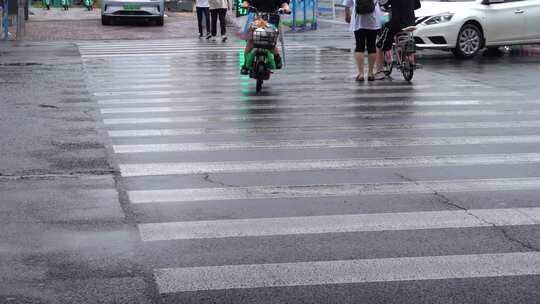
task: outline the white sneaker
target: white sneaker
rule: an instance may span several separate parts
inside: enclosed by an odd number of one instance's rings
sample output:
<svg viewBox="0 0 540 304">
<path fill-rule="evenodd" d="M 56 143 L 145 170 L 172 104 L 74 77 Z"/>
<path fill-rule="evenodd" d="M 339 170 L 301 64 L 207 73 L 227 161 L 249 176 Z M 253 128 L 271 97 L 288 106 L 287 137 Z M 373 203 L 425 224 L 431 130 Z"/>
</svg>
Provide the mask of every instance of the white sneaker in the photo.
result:
<svg viewBox="0 0 540 304">
<path fill-rule="evenodd" d="M 228 38 L 225 34 L 223 37 L 222 35 L 222 42 L 226 42 Z"/>
<path fill-rule="evenodd" d="M 211 40 L 214 42 L 218 41 L 217 40 L 215 36 L 213 36 Z"/>
</svg>

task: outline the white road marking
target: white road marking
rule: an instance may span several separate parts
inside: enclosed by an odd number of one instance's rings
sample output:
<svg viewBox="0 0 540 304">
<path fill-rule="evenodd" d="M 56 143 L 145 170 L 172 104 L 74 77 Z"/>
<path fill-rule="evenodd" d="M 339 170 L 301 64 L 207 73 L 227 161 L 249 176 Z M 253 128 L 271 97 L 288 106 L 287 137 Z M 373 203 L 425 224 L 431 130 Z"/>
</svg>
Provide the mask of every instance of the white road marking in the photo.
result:
<svg viewBox="0 0 540 304">
<path fill-rule="evenodd" d="M 137 225 L 143 241 L 159 241 L 243 237 L 250 237 L 338 233 L 386 231 L 437 229 L 485 227 L 495 226 L 505 226 L 536 225 L 540 224 L 540 208 L 518 208 L 516 209 L 493 209 L 438 211 L 393 213 L 369 214 L 358 214 L 323 216 L 313 216 L 274 218 L 240 219 L 230 220 L 196 221 L 155 223 L 146 223 Z"/>
<path fill-rule="evenodd" d="M 100 97 L 103 96 L 110 96 L 118 93 L 118 95 L 130 95 L 136 92 L 156 92 L 149 89 L 160 89 L 159 92 L 175 92 L 179 86 L 174 84 L 149 84 L 147 85 L 117 85 L 113 88 L 99 88 L 99 90 L 94 90 L 94 96 Z M 379 90 L 383 91 L 402 90 L 409 93 L 413 92 L 415 93 L 419 90 L 424 90 L 436 87 L 432 85 L 417 85 L 413 86 L 395 85 L 352 86 L 343 85 L 338 88 L 342 90 L 363 91 L 374 92 Z M 209 91 L 232 92 L 238 92 L 239 89 L 245 89 L 246 87 L 238 83 L 228 83 L 210 88 L 202 88 L 199 83 L 191 88 L 185 85 L 182 87 L 187 88 L 181 91 L 183 92 L 199 92 L 204 89 Z M 308 85 L 295 85 L 294 87 L 281 89 L 280 92 L 284 92 L 293 91 L 301 89 L 311 89 L 313 84 Z M 452 88 L 463 88 L 463 86 L 444 85 L 445 87 Z M 316 90 L 319 91 L 323 91 L 336 90 L 336 87 L 330 87 L 324 90 Z M 494 90 L 488 87 L 471 86 L 476 88 Z M 250 83 L 249 87 L 253 87 L 254 83 Z M 489 94 L 492 92 L 485 91 Z M 233 71 L 237 72 L 237 68 Z"/>
<path fill-rule="evenodd" d="M 144 113 L 190 112 L 205 111 L 236 111 L 257 110 L 290 109 L 302 109 L 325 108 L 331 109 L 368 107 L 379 107 L 384 108 L 388 107 L 434 106 L 463 106 L 484 105 L 517 104 L 517 102 L 509 100 L 505 100 L 499 101 L 495 100 L 491 101 L 469 100 L 447 100 L 443 101 L 411 101 L 407 102 L 401 101 L 381 101 L 359 102 L 348 102 L 332 104 L 290 104 L 278 105 L 274 104 L 260 105 L 236 105 L 232 104 L 228 105 L 219 104 L 202 106 L 172 106 L 150 107 L 108 107 L 100 109 L 102 114 Z M 519 105 L 530 104 L 539 105 L 540 101 L 520 101 Z"/>
<path fill-rule="evenodd" d="M 443 146 L 447 145 L 512 144 L 540 143 L 540 135 L 517 135 L 515 136 L 481 136 L 459 137 L 425 137 L 370 139 L 363 140 L 359 139 L 336 139 L 302 140 L 264 141 L 250 142 L 188 143 L 154 144 L 122 145 L 113 145 L 113 149 L 115 153 L 139 153 L 162 152 L 226 151 L 241 150 L 277 150 L 320 149 L 357 148 L 393 147 L 398 146 Z"/>
<path fill-rule="evenodd" d="M 189 105 L 192 104 L 196 104 L 200 105 L 200 98 L 194 97 L 155 97 L 157 98 L 151 97 L 129 97 L 127 98 L 103 99 L 99 99 L 98 103 L 105 106 L 112 105 L 149 104 L 172 103 Z M 218 103 L 222 105 L 224 100 L 229 102 L 252 101 L 276 100 L 276 96 L 256 96 L 234 95 L 234 94 L 224 99 L 223 96 L 211 95 L 205 98 L 206 101 Z M 401 100 L 393 101 L 387 100 L 383 101 L 371 100 L 375 105 L 387 103 L 402 103 L 402 105 L 413 105 L 419 102 L 431 102 L 435 103 L 440 101 L 434 100 L 429 100 L 425 101 L 419 100 L 410 100 L 405 97 Z M 361 95 L 345 95 L 341 96 L 323 95 L 318 95 L 319 100 L 339 101 L 340 100 L 354 100 L 354 103 L 365 103 L 355 99 L 356 97 Z M 440 102 L 475 102 L 473 101 L 486 102 L 478 99 L 457 99 L 455 100 L 443 100 Z M 506 103 L 506 100 L 489 100 L 494 103 Z M 536 103 L 536 101 L 521 100 L 523 101 L 515 102 L 516 104 L 531 102 Z M 257 105 L 248 105 L 252 107 Z"/>
<path fill-rule="evenodd" d="M 143 77 L 137 78 L 130 77 L 132 78 L 122 76 L 121 79 L 111 75 L 112 78 L 107 78 L 98 80 L 92 78 L 90 85 L 96 89 L 101 91 L 105 88 L 110 87 L 120 87 L 128 83 L 134 85 L 157 84 L 163 84 L 163 82 L 193 84 L 200 84 L 200 78 L 195 77 L 190 79 L 180 78 L 175 73 L 166 78 L 160 77 L 152 77 L 147 74 Z M 234 75 L 209 75 L 204 77 L 207 80 L 217 79 L 222 80 L 227 80 L 227 84 L 240 85 L 240 83 L 248 84 L 250 88 L 252 85 L 251 81 L 248 76 L 240 76 L 236 74 Z M 271 83 L 274 85 L 279 86 L 296 76 L 285 75 L 280 75 L 280 78 Z M 314 75 L 301 77 L 305 81 L 314 80 L 321 81 L 320 76 Z M 336 74 L 335 77 L 330 77 L 327 79 L 344 81 L 346 78 Z"/>
<path fill-rule="evenodd" d="M 535 275 L 540 274 L 540 252 L 518 252 L 494 254 L 440 256 L 391 258 L 290 263 L 214 266 L 203 267 L 155 269 L 155 277 L 160 294 L 187 292 L 249 288 L 264 288 L 273 287 L 360 283 L 377 282 L 428 280 Z"/>
<path fill-rule="evenodd" d="M 523 96 L 521 93 L 509 91 L 500 92 L 491 90 L 483 91 L 463 92 L 465 91 L 438 91 L 426 92 L 413 90 L 413 91 L 382 93 L 362 92 L 362 96 L 353 96 L 359 98 L 374 98 L 397 97 L 401 97 L 405 98 L 410 97 L 477 97 L 512 97 Z M 134 96 L 164 96 L 180 94 L 194 93 L 197 91 L 191 90 L 168 90 L 148 91 L 128 91 L 104 92 L 94 93 L 93 95 L 97 97 L 101 97 Z M 326 88 L 315 89 L 314 87 L 311 92 L 333 92 L 334 95 L 337 88 L 328 89 Z M 346 87 L 338 89 L 340 90 L 360 91 L 364 90 L 357 87 Z M 386 90 L 382 85 L 369 87 L 370 90 Z M 413 89 L 413 87 L 398 87 L 401 89 Z M 386 86 L 391 87 L 395 88 L 395 86 Z M 239 88 L 234 91 L 237 91 Z"/>
<path fill-rule="evenodd" d="M 141 72 L 141 74 L 117 74 L 113 73 L 101 74 L 93 74 L 89 77 L 92 83 L 97 83 L 110 81 L 112 83 L 120 81 L 127 82 L 132 80 L 135 81 L 141 78 L 151 80 L 160 79 L 163 81 L 172 76 L 177 76 L 179 73 L 145 73 Z M 222 70 L 218 75 L 212 70 L 195 70 L 190 72 L 191 79 L 198 79 L 202 78 L 220 80 L 226 77 L 229 79 L 245 79 L 245 76 L 239 74 L 239 67 L 236 69 L 232 69 Z M 279 80 L 288 79 L 298 79 L 298 77 L 304 78 L 303 69 L 292 69 L 281 75 L 280 76 Z M 324 75 L 333 76 L 342 76 L 348 71 L 343 69 L 337 69 L 335 70 L 326 70 Z M 245 81 L 249 83 L 249 80 Z"/>
<path fill-rule="evenodd" d="M 345 170 L 365 168 L 385 168 L 418 167 L 466 166 L 503 165 L 535 164 L 540 163 L 540 153 L 525 153 L 523 154 L 498 154 L 460 155 L 450 156 L 446 155 L 393 158 L 342 159 L 318 160 L 281 160 L 251 161 L 217 162 L 193 162 L 171 163 L 119 164 L 121 175 L 127 177 L 138 176 L 176 175 L 189 174 L 220 173 L 272 172 L 310 171 L 319 170 Z"/>
<path fill-rule="evenodd" d="M 107 118 L 103 119 L 104 124 L 109 125 L 136 124 L 180 123 L 205 123 L 235 121 L 280 120 L 302 118 L 322 120 L 320 119 L 341 118 L 376 119 L 403 117 L 448 117 L 485 116 L 531 115 L 540 115 L 540 110 L 531 110 L 527 111 L 523 110 L 465 110 L 443 111 L 418 111 L 407 109 L 402 110 L 382 111 L 357 111 L 345 113 L 339 112 L 313 113 L 315 112 L 278 114 L 245 114 L 224 116 L 224 115 L 191 116 L 175 117 L 151 117 L 147 118 L 143 117 L 135 118 Z"/>
<path fill-rule="evenodd" d="M 343 184 L 309 185 L 260 186 L 216 188 L 175 189 L 153 190 L 143 190 L 127 191 L 132 204 L 162 203 L 173 202 L 178 203 L 185 202 L 208 201 L 243 200 L 268 199 L 303 198 L 348 196 L 367 195 L 409 194 L 466 192 L 524 190 L 540 190 L 540 177 L 532 178 L 515 178 L 481 179 L 429 181 L 361 184 Z"/>
<path fill-rule="evenodd" d="M 174 136 L 197 135 L 242 134 L 277 133 L 279 134 L 288 133 L 311 132 L 357 132 L 362 133 L 375 131 L 396 130 L 424 130 L 459 129 L 493 129 L 516 128 L 535 128 L 540 127 L 540 121 L 503 121 L 499 122 L 470 122 L 448 123 L 429 123 L 407 124 L 396 124 L 368 125 L 360 127 L 348 126 L 310 126 L 310 125 L 295 127 L 266 127 L 244 128 L 188 128 L 166 129 L 143 129 L 111 130 L 107 132 L 110 137 L 140 137 L 163 136 Z"/>
<path fill-rule="evenodd" d="M 199 54 L 202 52 L 213 52 L 217 53 L 222 52 L 226 53 L 243 51 L 242 47 L 238 47 L 232 46 L 234 47 L 195 47 L 191 48 L 173 47 L 153 48 L 149 47 L 144 49 L 137 48 L 137 47 L 121 49 L 105 49 L 100 51 L 98 50 L 93 51 L 91 50 L 86 51 L 81 48 L 81 55 L 82 59 L 89 58 L 124 57 L 124 58 L 131 57 L 141 58 L 143 57 L 168 56 L 166 57 L 179 56 L 185 54 Z M 318 47 L 305 45 L 288 45 L 287 47 L 288 51 L 310 49 L 315 49 Z"/>
</svg>

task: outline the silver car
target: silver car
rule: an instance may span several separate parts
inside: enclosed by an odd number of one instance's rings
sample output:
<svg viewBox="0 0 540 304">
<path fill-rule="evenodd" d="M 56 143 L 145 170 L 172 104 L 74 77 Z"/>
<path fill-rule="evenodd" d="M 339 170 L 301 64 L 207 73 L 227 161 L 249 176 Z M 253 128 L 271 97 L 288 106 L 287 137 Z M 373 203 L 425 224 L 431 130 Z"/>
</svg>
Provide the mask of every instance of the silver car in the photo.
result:
<svg viewBox="0 0 540 304">
<path fill-rule="evenodd" d="M 111 25 L 114 18 L 138 18 L 153 19 L 158 26 L 163 26 L 164 22 L 164 15 L 165 5 L 164 0 L 102 0 L 101 5 L 101 19 L 103 25 Z"/>
</svg>

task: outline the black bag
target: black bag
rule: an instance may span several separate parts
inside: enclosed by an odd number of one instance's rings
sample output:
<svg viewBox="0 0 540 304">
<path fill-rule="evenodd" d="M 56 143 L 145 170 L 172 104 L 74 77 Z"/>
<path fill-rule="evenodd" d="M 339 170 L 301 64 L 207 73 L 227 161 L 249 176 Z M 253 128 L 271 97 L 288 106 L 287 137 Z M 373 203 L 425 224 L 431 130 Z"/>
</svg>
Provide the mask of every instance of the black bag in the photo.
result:
<svg viewBox="0 0 540 304">
<path fill-rule="evenodd" d="M 356 0 L 355 7 L 356 13 L 359 15 L 370 14 L 374 12 L 375 10 L 375 4 L 373 0 Z"/>
</svg>

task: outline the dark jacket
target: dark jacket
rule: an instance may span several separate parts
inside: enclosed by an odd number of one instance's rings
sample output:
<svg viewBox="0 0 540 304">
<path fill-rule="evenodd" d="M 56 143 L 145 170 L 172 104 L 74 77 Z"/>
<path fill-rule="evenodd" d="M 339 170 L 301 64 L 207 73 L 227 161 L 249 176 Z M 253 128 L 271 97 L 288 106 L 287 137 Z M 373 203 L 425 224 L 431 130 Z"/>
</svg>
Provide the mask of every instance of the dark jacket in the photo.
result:
<svg viewBox="0 0 540 304">
<path fill-rule="evenodd" d="M 415 25 L 415 15 L 414 10 L 419 8 L 419 0 L 388 0 L 388 2 L 383 6 L 387 7 L 391 6 L 392 14 L 389 26 L 395 33 L 406 27 Z"/>
<path fill-rule="evenodd" d="M 263 12 L 273 12 L 277 11 L 281 7 L 283 3 L 289 3 L 289 0 L 247 0 L 247 1 L 251 6 L 256 7 L 258 11 Z"/>
</svg>

